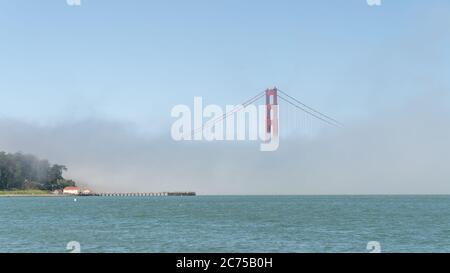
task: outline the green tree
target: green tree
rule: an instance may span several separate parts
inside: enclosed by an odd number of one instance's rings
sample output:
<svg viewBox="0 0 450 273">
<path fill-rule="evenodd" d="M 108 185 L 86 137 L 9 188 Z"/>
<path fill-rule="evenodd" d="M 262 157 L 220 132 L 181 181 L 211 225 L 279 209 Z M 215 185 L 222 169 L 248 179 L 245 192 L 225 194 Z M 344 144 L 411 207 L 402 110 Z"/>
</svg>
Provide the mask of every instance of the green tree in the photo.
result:
<svg viewBox="0 0 450 273">
<path fill-rule="evenodd" d="M 52 165 L 46 160 L 42 160 L 33 155 L 18 153 L 11 154 L 3 152 L 0 152 L 0 190 L 31 189 L 43 189 L 50 190 L 61 189 L 66 186 L 74 186 L 75 182 L 71 180 L 65 180 L 62 173 L 67 170 L 66 166 L 57 164 Z"/>
</svg>

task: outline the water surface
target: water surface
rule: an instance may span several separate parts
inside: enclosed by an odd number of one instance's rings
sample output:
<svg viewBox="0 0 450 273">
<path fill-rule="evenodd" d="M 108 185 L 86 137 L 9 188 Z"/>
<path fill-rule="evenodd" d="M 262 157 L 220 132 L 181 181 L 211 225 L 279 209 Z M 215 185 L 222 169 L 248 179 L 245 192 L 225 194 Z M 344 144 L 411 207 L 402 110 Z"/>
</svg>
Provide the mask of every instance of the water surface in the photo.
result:
<svg viewBox="0 0 450 273">
<path fill-rule="evenodd" d="M 194 197 L 77 197 L 77 203 L 71 197 L 0 197 L 0 252 L 67 252 L 66 246 L 69 241 L 80 242 L 82 252 L 367 252 L 366 246 L 369 241 L 379 241 L 383 252 L 450 252 L 450 196 L 198 196 Z"/>
</svg>

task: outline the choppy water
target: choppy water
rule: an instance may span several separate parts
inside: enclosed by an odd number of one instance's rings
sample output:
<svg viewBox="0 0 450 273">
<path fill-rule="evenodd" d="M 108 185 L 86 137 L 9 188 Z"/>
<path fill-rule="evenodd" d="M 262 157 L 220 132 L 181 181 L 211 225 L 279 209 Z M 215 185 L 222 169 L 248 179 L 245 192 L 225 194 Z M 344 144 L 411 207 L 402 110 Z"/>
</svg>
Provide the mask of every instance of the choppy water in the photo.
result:
<svg viewBox="0 0 450 273">
<path fill-rule="evenodd" d="M 382 252 L 450 252 L 450 196 L 199 196 L 195 197 L 78 197 L 75 203 L 71 197 L 0 197 L 0 252 L 67 252 L 66 246 L 69 241 L 79 241 L 82 252 L 367 252 L 366 246 L 369 241 L 379 241 Z"/>
</svg>

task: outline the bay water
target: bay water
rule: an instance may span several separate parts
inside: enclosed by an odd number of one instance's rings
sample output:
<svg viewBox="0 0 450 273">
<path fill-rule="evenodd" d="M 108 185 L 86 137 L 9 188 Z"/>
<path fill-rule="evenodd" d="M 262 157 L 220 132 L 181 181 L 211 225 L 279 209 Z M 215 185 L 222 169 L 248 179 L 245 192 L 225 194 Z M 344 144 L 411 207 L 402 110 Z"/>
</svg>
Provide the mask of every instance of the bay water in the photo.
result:
<svg viewBox="0 0 450 273">
<path fill-rule="evenodd" d="M 378 243 L 382 252 L 450 252 L 450 196 L 424 196 L 221 196 L 165 197 L 76 197 L 76 203 L 73 197 L 0 197 L 0 252 L 69 252 L 74 242 L 80 245 L 80 252 L 368 252 L 367 244 L 374 241 Z"/>
</svg>

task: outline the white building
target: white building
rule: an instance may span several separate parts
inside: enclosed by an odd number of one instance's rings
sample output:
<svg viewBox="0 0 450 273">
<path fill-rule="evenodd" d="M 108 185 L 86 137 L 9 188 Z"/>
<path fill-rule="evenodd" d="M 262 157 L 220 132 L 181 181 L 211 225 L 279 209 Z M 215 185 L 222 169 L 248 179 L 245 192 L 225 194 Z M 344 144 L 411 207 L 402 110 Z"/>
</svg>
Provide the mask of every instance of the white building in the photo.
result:
<svg viewBox="0 0 450 273">
<path fill-rule="evenodd" d="M 77 187 L 65 187 L 63 190 L 63 194 L 69 194 L 78 195 L 80 193 L 80 189 Z"/>
</svg>

